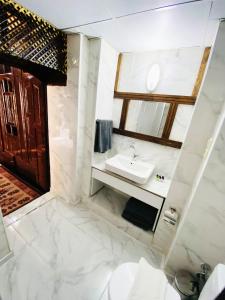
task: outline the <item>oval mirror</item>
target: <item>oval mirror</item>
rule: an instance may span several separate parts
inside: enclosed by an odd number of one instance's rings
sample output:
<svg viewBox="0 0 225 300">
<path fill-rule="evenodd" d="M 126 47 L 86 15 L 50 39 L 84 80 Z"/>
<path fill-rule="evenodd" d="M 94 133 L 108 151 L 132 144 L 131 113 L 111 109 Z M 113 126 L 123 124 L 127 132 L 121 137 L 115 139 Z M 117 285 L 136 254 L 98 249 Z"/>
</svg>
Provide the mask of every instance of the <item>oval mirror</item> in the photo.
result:
<svg viewBox="0 0 225 300">
<path fill-rule="evenodd" d="M 157 64 L 153 64 L 150 68 L 150 69 L 147 75 L 146 82 L 146 87 L 149 92 L 153 92 L 156 88 L 159 82 L 160 76 L 160 66 Z"/>
</svg>

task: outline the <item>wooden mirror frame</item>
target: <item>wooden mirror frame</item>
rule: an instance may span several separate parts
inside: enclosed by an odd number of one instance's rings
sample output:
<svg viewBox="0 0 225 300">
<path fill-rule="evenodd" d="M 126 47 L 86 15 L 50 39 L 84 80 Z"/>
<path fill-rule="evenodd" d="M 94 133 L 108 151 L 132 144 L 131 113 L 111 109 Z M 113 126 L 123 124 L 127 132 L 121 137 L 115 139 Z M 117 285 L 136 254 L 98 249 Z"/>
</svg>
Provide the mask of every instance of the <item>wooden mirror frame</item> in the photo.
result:
<svg viewBox="0 0 225 300">
<path fill-rule="evenodd" d="M 114 91 L 114 99 L 120 99 L 123 101 L 120 120 L 119 128 L 113 128 L 113 132 L 117 134 L 155 143 L 180 149 L 182 145 L 182 142 L 171 140 L 169 138 L 175 118 L 178 107 L 179 104 L 194 105 L 201 85 L 208 60 L 211 48 L 212 47 L 206 47 L 203 56 L 197 77 L 193 91 L 191 96 L 173 95 L 157 94 L 141 93 L 119 92 L 118 87 L 122 57 L 122 53 L 119 54 L 117 68 L 115 84 Z M 129 131 L 125 129 L 129 106 L 130 101 L 135 100 L 169 103 L 170 104 L 169 109 L 166 120 L 163 130 L 162 137 L 157 137 L 140 133 Z"/>
</svg>

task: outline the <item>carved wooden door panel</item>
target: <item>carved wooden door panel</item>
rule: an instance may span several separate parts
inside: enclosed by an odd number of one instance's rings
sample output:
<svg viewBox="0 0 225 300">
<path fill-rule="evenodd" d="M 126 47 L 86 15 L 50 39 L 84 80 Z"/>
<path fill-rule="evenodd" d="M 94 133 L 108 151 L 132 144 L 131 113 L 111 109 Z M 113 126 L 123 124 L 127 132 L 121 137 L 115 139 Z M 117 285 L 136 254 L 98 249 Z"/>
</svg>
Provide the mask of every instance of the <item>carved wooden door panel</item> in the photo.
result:
<svg viewBox="0 0 225 300">
<path fill-rule="evenodd" d="M 48 151 L 47 134 L 46 101 L 45 92 L 46 94 L 45 86 L 36 78 L 30 74 L 22 72 L 21 77 L 22 78 L 21 83 L 21 102 L 20 100 L 21 110 L 22 138 L 24 146 L 23 156 L 16 157 L 16 163 L 21 173 L 25 176 L 29 173 L 29 177 L 32 182 L 36 182 L 42 189 L 47 190 L 49 189 L 49 174 Z"/>
<path fill-rule="evenodd" d="M 45 191 L 49 190 L 49 168 L 48 145 L 47 114 L 46 91 L 46 86 L 40 81 L 32 75 L 15 68 L 11 68 L 11 74 L 0 75 L 0 132 L 0 161 L 8 167 L 12 169 L 21 176 L 28 180 L 32 184 Z"/>
<path fill-rule="evenodd" d="M 20 134 L 19 136 L 18 127 L 19 127 L 17 99 L 16 95 L 18 91 L 16 91 L 15 86 L 15 82 L 14 78 L 12 74 L 0 74 L 0 108 L 1 116 L 0 121 L 1 141 L 0 145 L 1 149 L 0 154 L 0 161 L 2 161 L 9 167 L 15 167 L 15 154 L 21 147 Z"/>
</svg>

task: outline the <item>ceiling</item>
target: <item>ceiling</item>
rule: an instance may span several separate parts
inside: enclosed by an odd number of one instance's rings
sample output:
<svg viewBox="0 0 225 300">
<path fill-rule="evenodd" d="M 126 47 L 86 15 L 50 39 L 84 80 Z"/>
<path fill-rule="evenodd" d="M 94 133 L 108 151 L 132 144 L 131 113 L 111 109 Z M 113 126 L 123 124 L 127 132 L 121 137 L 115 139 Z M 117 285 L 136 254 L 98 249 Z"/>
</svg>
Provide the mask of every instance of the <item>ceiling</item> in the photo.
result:
<svg viewBox="0 0 225 300">
<path fill-rule="evenodd" d="M 64 29 L 68 32 L 80 32 L 92 37 L 102 37 L 120 52 L 135 51 L 147 51 L 145 50 L 211 45 L 217 29 L 218 23 L 218 17 L 225 17 L 225 0 L 129 0 L 66 0 L 62 1 L 54 0 L 18 0 L 18 2 L 50 22 L 60 29 Z"/>
</svg>

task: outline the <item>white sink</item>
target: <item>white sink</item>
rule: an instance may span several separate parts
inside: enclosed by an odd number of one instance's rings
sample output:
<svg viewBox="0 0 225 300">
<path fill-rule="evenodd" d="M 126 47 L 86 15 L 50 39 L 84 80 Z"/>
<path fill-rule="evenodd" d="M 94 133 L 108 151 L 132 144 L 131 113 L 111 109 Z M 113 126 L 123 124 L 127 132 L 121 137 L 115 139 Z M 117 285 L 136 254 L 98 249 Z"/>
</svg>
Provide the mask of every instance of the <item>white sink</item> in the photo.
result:
<svg viewBox="0 0 225 300">
<path fill-rule="evenodd" d="M 107 160 L 106 159 L 105 166 L 106 170 L 110 171 L 126 178 L 139 184 L 143 184 L 147 182 L 153 172 L 153 171 L 155 167 L 154 165 L 136 160 L 133 160 L 130 158 L 120 154 L 117 154 L 117 155 Z"/>
</svg>

